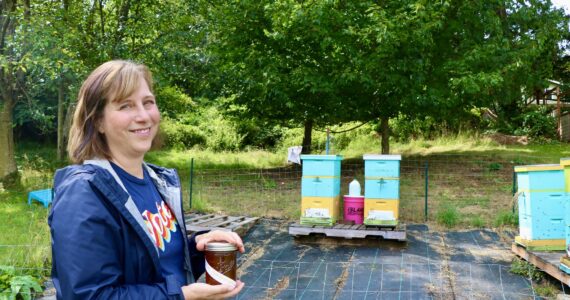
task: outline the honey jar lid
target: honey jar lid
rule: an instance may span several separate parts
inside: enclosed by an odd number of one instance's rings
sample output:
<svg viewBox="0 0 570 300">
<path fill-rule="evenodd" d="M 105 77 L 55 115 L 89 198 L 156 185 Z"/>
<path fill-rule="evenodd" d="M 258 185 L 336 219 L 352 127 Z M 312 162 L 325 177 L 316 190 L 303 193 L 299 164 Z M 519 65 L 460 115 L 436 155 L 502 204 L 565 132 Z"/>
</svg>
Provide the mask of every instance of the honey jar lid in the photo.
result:
<svg viewBox="0 0 570 300">
<path fill-rule="evenodd" d="M 234 245 L 230 243 L 222 242 L 212 242 L 206 244 L 206 251 L 236 251 L 237 249 L 238 248 Z"/>
</svg>

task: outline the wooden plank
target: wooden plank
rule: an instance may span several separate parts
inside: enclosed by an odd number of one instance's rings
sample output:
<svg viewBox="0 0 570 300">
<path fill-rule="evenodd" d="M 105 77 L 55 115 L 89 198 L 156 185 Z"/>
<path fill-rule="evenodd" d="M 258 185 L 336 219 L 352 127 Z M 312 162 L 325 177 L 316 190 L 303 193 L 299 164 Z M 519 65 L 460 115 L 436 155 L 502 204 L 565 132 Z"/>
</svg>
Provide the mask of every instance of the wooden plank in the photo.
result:
<svg viewBox="0 0 570 300">
<path fill-rule="evenodd" d="M 196 214 L 191 214 L 186 216 L 187 220 L 187 224 L 189 222 L 198 222 L 201 220 L 202 220 L 215 217 L 215 215 L 213 214 L 200 215 Z"/>
<path fill-rule="evenodd" d="M 560 258 L 564 255 L 563 251 L 550 252 L 534 251 L 527 251 L 527 249 L 522 246 L 515 243 L 512 243 L 511 249 L 514 253 L 535 266 L 546 273 L 569 286 L 570 284 L 570 275 L 566 273 L 559 269 Z"/>
<path fill-rule="evenodd" d="M 223 222 L 215 223 L 215 226 L 220 227 L 226 227 L 231 224 L 235 222 L 237 222 L 242 220 L 246 217 L 238 217 L 228 216 Z"/>
<path fill-rule="evenodd" d="M 235 216 L 215 215 L 209 214 L 211 215 L 187 215 L 186 226 L 187 233 L 192 233 L 200 231 L 212 230 L 233 231 L 241 235 L 246 234 L 249 229 L 254 226 L 259 218 L 255 218 L 243 216 Z"/>
<path fill-rule="evenodd" d="M 215 230 L 228 231 L 232 231 L 231 229 L 223 227 L 219 227 L 201 226 L 187 226 L 187 233 L 192 233 L 200 231 L 208 231 Z"/>
<path fill-rule="evenodd" d="M 313 234 L 323 234 L 329 237 L 336 237 L 349 239 L 356 238 L 377 237 L 381 237 L 385 239 L 404 241 L 406 240 L 406 232 L 403 226 L 397 230 L 392 229 L 390 230 L 385 230 L 381 228 L 374 227 L 370 228 L 363 225 L 353 225 L 348 228 L 315 226 L 316 227 L 300 226 L 297 224 L 292 224 L 289 228 L 289 234 L 296 236 L 305 236 Z"/>
<path fill-rule="evenodd" d="M 234 224 L 231 226 L 229 228 L 239 234 L 240 236 L 245 235 L 246 232 L 254 226 L 259 218 L 248 218 L 239 223 Z"/>
<path fill-rule="evenodd" d="M 215 217 L 203 220 L 197 221 L 199 222 L 193 222 L 189 224 L 196 225 L 204 226 L 216 224 L 220 222 L 221 221 L 227 220 L 228 217 L 226 216 L 217 216 Z M 188 225 L 188 222 L 187 223 Z"/>
<path fill-rule="evenodd" d="M 230 226 L 229 228 L 238 228 L 244 226 L 252 226 L 256 223 L 259 218 L 255 218 L 249 217 L 251 218 L 247 218 L 242 221 L 238 223 L 236 223 Z"/>
<path fill-rule="evenodd" d="M 206 222 L 209 220 L 215 219 L 217 218 L 224 217 L 222 216 L 210 214 L 202 217 L 203 216 L 199 216 L 188 218 L 187 216 L 186 221 L 187 225 L 188 223 L 197 224 L 202 222 Z"/>
</svg>

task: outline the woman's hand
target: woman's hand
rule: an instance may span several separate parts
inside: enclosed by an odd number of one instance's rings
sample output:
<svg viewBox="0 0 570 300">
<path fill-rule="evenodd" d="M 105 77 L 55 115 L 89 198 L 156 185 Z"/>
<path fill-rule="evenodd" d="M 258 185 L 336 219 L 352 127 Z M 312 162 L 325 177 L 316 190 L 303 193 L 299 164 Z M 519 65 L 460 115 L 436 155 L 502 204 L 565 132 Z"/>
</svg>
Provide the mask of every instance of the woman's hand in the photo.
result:
<svg viewBox="0 0 570 300">
<path fill-rule="evenodd" d="M 241 291 L 245 284 L 237 279 L 235 289 L 228 285 L 210 285 L 203 283 L 196 283 L 184 286 L 182 288 L 183 295 L 185 300 L 204 299 L 224 299 L 232 297 L 236 295 Z"/>
<path fill-rule="evenodd" d="M 196 249 L 199 251 L 204 251 L 207 243 L 212 242 L 227 242 L 232 244 L 236 246 L 238 250 L 242 253 L 245 251 L 243 243 L 239 235 L 234 232 L 224 231 L 218 230 L 214 230 L 207 233 L 195 236 L 196 244 Z"/>
</svg>

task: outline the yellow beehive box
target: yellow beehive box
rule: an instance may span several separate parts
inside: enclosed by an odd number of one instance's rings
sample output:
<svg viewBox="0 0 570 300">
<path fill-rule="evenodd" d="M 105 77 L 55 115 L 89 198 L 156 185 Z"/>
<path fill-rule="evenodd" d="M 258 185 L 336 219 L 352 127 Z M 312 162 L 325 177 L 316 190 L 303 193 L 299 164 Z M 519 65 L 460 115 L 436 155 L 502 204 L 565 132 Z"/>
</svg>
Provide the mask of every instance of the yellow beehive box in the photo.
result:
<svg viewBox="0 0 570 300">
<path fill-rule="evenodd" d="M 395 199 L 382 199 L 366 198 L 364 202 L 364 224 L 369 225 L 383 225 L 394 226 L 398 224 L 399 212 L 399 200 Z"/>
<path fill-rule="evenodd" d="M 340 195 L 333 197 L 302 197 L 301 210 L 301 225 L 322 225 L 333 226 L 338 219 L 340 208 L 339 209 L 340 201 Z"/>
</svg>

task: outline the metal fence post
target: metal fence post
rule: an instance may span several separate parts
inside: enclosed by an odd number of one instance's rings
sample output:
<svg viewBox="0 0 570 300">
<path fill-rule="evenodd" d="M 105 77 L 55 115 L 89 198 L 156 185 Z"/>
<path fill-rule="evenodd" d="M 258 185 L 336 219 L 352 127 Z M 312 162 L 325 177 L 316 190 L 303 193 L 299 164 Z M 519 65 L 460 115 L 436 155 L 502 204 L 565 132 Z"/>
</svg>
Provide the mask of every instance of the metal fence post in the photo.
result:
<svg viewBox="0 0 570 300">
<path fill-rule="evenodd" d="M 425 220 L 427 223 L 428 219 L 428 183 L 429 185 L 428 176 L 428 163 L 426 160 L 425 167 L 425 191 L 424 210 Z"/>
<path fill-rule="evenodd" d="M 512 192 L 513 198 L 517 190 L 516 173 L 513 168 L 513 175 L 512 188 Z M 513 201 L 512 210 L 513 215 L 515 212 L 516 201 Z"/>
<path fill-rule="evenodd" d="M 191 158 L 190 172 L 189 187 L 189 209 L 193 208 L 192 207 L 192 196 L 193 180 L 194 160 L 195 159 Z"/>
</svg>

